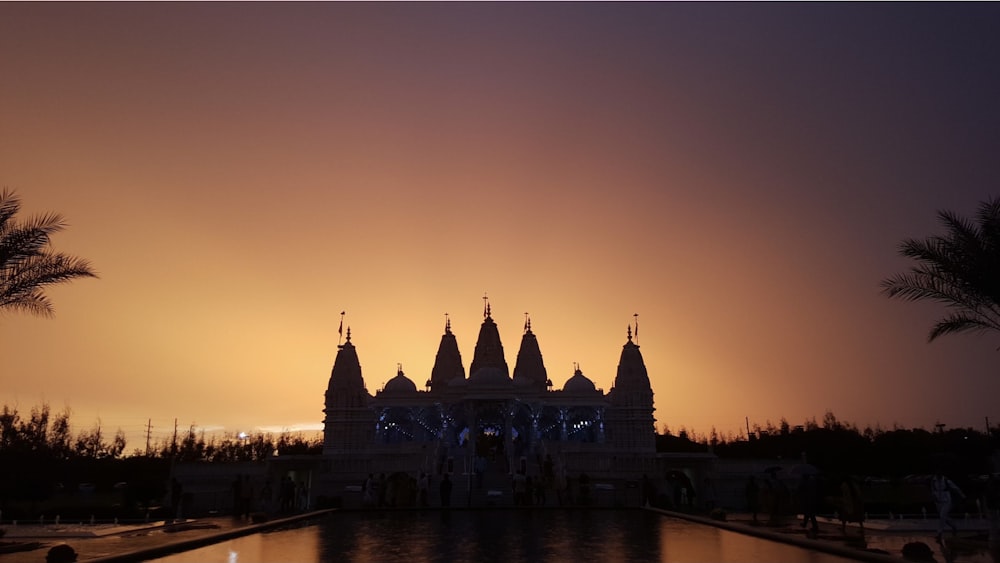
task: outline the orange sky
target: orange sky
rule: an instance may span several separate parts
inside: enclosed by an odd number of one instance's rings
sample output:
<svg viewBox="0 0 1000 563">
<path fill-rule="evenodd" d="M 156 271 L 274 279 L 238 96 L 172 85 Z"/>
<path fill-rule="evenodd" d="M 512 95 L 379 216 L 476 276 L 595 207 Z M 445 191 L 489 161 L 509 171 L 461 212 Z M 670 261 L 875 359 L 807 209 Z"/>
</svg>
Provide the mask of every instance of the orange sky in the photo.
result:
<svg viewBox="0 0 1000 563">
<path fill-rule="evenodd" d="M 394 375 L 397 362 L 422 389 L 449 312 L 468 369 L 487 291 L 512 370 L 528 311 L 550 376 L 558 388 L 571 376 L 574 362 L 601 388 L 611 387 L 627 324 L 639 313 L 640 343 L 654 388 L 657 424 L 729 432 L 784 416 L 794 425 L 828 410 L 856 424 L 982 426 L 986 417 L 999 422 L 996 337 L 956 336 L 925 343 L 936 306 L 889 301 L 879 294 L 879 280 L 909 265 L 895 254 L 900 239 L 934 233 L 937 208 L 969 214 L 996 190 L 1000 86 L 995 70 L 1000 51 L 998 5 L 540 4 L 2 3 L 0 18 L 0 185 L 18 190 L 27 212 L 58 211 L 72 224 L 53 246 L 90 259 L 102 277 L 51 289 L 57 318 L 0 317 L 0 400 L 27 410 L 43 401 L 72 409 L 75 424 L 124 428 L 135 448 L 150 417 L 157 437 L 192 424 L 234 431 L 319 423 L 343 309 L 371 392 Z"/>
</svg>

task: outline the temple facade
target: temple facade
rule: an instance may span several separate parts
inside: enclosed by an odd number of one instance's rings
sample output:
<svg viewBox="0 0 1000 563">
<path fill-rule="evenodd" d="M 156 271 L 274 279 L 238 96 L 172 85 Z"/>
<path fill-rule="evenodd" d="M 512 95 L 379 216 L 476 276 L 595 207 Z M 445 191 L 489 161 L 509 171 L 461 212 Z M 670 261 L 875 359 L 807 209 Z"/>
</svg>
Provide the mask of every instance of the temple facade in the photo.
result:
<svg viewBox="0 0 1000 563">
<path fill-rule="evenodd" d="M 335 489 L 338 483 L 356 483 L 370 473 L 472 474 L 473 468 L 487 462 L 494 471 L 536 473 L 545 471 L 603 479 L 634 479 L 656 468 L 653 395 L 645 363 L 628 327 L 612 389 L 604 393 L 578 368 L 561 389 L 554 389 L 546 370 L 539 344 L 527 318 L 511 376 L 498 328 L 487 303 L 468 374 L 450 324 L 446 321 L 435 362 L 422 390 L 399 368 L 395 377 L 373 394 L 369 392 L 363 376 L 358 351 L 348 328 L 346 342 L 339 346 L 325 396 L 323 480 Z"/>
</svg>

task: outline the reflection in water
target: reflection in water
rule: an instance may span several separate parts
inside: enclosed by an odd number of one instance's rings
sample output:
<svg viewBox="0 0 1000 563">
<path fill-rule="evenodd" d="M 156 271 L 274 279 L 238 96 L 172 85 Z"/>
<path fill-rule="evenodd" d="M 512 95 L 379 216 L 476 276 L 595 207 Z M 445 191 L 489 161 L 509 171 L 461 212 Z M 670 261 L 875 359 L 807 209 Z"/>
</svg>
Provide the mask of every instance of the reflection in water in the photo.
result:
<svg viewBox="0 0 1000 563">
<path fill-rule="evenodd" d="M 817 563 L 847 562 L 851 560 L 637 510 L 519 510 L 457 511 L 445 512 L 426 511 L 358 512 L 337 513 L 298 527 L 251 535 L 157 560 L 170 563 L 199 562 L 267 563 L 277 561 L 333 561 L 359 563 L 495 561 L 509 563 L 548 561 L 599 561 L 611 563 L 642 562 L 685 563 L 708 562 L 771 563 L 778 561 Z"/>
</svg>

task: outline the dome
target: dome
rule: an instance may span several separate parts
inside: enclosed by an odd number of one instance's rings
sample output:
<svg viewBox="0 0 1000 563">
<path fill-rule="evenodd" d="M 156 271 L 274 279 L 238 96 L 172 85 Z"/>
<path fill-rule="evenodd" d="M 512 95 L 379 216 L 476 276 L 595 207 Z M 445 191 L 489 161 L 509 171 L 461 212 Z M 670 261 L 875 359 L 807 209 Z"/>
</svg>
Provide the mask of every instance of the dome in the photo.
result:
<svg viewBox="0 0 1000 563">
<path fill-rule="evenodd" d="M 479 369 L 469 377 L 468 381 L 470 385 L 484 386 L 508 385 L 512 382 L 503 369 L 495 367 L 484 367 Z"/>
<path fill-rule="evenodd" d="M 592 393 L 596 392 L 596 386 L 590 379 L 583 375 L 581 371 L 577 369 L 574 374 L 564 385 L 563 390 L 567 392 L 578 393 Z"/>
<path fill-rule="evenodd" d="M 406 377 L 402 371 L 400 370 L 395 377 L 389 380 L 384 387 L 383 392 L 388 393 L 417 393 L 417 388 L 413 381 Z"/>
</svg>

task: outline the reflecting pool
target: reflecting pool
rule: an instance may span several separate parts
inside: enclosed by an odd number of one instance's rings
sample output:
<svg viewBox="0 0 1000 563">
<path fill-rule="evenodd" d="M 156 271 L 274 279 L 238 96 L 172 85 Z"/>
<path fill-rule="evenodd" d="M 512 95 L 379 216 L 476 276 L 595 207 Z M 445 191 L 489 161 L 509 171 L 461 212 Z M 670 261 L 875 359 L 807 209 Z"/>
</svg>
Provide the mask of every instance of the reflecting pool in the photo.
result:
<svg viewBox="0 0 1000 563">
<path fill-rule="evenodd" d="M 524 510 L 465 511 L 457 510 L 448 512 L 340 512 L 297 526 L 247 536 L 154 560 L 160 562 L 225 563 L 322 562 L 386 563 L 403 562 L 486 562 L 521 563 L 545 561 L 599 561 L 603 563 L 663 562 L 668 563 L 774 563 L 779 562 L 824 563 L 845 562 L 853 560 L 638 510 L 592 510 L 588 511 Z"/>
</svg>

